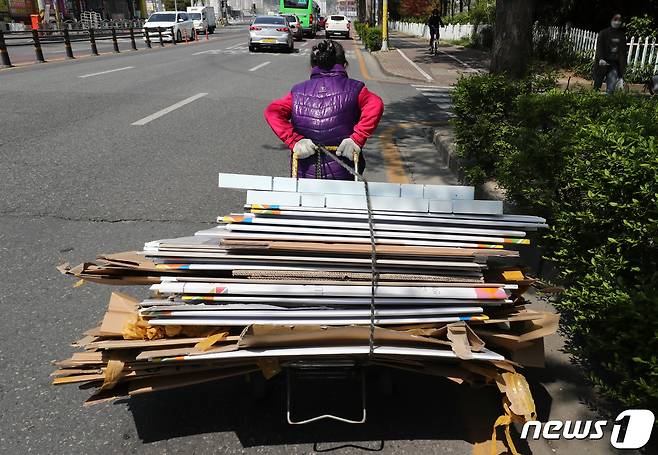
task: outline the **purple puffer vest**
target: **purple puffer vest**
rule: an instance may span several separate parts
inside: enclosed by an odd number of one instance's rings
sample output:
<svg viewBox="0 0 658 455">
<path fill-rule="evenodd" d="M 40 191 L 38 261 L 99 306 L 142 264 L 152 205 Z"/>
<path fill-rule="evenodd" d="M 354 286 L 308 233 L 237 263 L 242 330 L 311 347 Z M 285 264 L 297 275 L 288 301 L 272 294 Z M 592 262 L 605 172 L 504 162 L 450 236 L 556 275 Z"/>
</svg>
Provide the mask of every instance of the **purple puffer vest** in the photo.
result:
<svg viewBox="0 0 658 455">
<path fill-rule="evenodd" d="M 329 71 L 316 67 L 312 68 L 311 79 L 295 85 L 292 89 L 292 123 L 295 131 L 319 145 L 328 146 L 338 146 L 343 139 L 350 137 L 360 117 L 360 109 L 358 103 L 359 93 L 364 86 L 362 82 L 348 78 L 344 65 L 335 65 Z M 316 163 L 320 159 L 320 175 L 322 179 L 353 180 L 353 176 L 339 164 L 325 154 L 320 153 L 298 161 L 298 178 L 316 178 Z M 342 159 L 349 167 L 353 168 L 352 156 Z M 361 172 L 365 166 L 364 159 L 360 157 L 359 168 Z"/>
</svg>

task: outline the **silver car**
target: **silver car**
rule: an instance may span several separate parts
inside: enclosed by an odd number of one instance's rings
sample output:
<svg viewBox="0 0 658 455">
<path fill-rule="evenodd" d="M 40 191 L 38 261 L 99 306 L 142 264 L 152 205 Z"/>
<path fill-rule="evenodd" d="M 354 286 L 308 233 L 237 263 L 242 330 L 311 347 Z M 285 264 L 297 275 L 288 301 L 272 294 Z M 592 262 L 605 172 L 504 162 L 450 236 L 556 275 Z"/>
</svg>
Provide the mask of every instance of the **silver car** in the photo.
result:
<svg viewBox="0 0 658 455">
<path fill-rule="evenodd" d="M 294 52 L 294 46 L 292 30 L 287 20 L 284 16 L 257 16 L 249 28 L 250 37 L 249 38 L 249 50 L 253 52 L 260 48 L 266 47 L 269 48 L 279 48 L 283 47 L 289 52 Z"/>
<path fill-rule="evenodd" d="M 303 38 L 303 34 L 302 25 L 299 19 L 296 15 L 285 15 L 286 18 L 291 28 L 293 33 L 293 37 L 297 40 L 301 41 Z"/>
</svg>

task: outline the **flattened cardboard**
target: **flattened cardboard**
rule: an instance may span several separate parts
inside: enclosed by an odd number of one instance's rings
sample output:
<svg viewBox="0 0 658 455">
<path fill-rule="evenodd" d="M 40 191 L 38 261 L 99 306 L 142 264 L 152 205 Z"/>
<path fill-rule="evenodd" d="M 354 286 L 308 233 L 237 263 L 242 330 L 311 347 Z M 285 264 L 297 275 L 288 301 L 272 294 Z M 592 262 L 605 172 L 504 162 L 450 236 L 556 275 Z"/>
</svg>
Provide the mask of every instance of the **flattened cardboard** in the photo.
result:
<svg viewBox="0 0 658 455">
<path fill-rule="evenodd" d="M 370 328 L 361 326 L 339 327 L 307 326 L 302 325 L 288 326 L 252 325 L 238 343 L 239 348 L 299 346 L 340 345 L 340 344 L 351 345 L 364 341 L 368 341 L 370 336 Z M 374 336 L 377 344 L 431 344 L 449 346 L 448 342 L 443 340 L 415 335 L 377 327 Z"/>
<path fill-rule="evenodd" d="M 105 336 L 121 336 L 125 325 L 136 317 L 139 304 L 139 300 L 120 292 L 115 291 L 111 295 L 107 311 L 100 328 L 100 333 Z"/>
</svg>

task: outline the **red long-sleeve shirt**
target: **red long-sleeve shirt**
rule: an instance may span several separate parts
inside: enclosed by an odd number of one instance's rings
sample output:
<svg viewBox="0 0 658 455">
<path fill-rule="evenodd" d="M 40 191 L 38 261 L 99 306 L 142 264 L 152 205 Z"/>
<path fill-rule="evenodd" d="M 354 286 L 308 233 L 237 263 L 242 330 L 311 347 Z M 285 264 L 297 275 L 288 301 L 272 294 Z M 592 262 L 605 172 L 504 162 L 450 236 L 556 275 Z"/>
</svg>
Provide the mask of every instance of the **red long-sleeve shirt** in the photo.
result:
<svg viewBox="0 0 658 455">
<path fill-rule="evenodd" d="M 359 147 L 363 148 L 367 140 L 374 132 L 383 114 L 384 106 L 380 97 L 364 87 L 360 91 L 358 98 L 358 102 L 361 113 L 360 117 L 350 137 Z M 265 109 L 264 114 L 266 120 L 276 135 L 292 150 L 297 142 L 305 137 L 300 134 L 295 132 L 291 121 L 292 111 L 292 94 L 288 93 L 285 97 L 275 100 Z"/>
</svg>

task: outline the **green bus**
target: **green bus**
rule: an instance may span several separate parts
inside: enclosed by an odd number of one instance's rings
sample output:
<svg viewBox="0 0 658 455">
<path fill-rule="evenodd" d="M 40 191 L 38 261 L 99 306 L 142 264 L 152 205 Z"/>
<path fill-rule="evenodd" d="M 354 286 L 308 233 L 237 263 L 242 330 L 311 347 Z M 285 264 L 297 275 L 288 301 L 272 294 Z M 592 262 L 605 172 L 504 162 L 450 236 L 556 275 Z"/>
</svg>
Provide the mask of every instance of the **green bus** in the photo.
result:
<svg viewBox="0 0 658 455">
<path fill-rule="evenodd" d="M 317 3 L 311 0 L 280 0 L 279 14 L 294 14 L 298 16 L 302 25 L 303 32 L 305 36 L 315 37 L 319 27 L 320 8 Z"/>
</svg>

